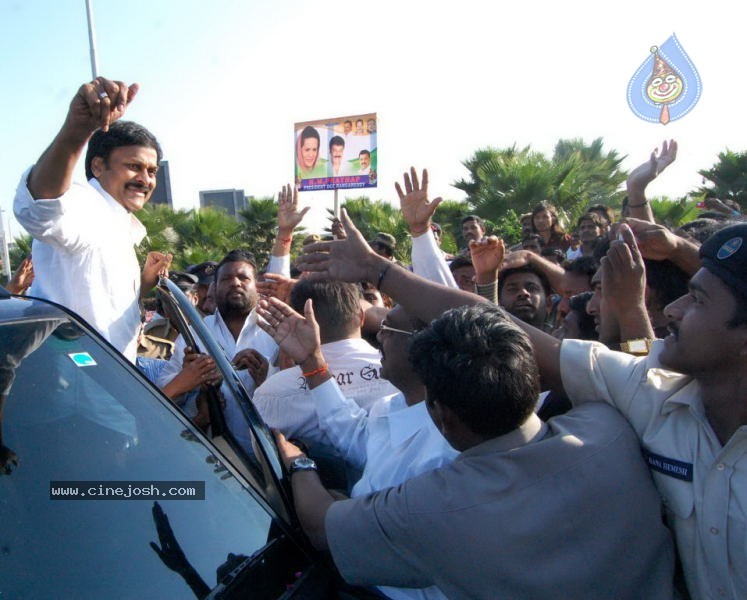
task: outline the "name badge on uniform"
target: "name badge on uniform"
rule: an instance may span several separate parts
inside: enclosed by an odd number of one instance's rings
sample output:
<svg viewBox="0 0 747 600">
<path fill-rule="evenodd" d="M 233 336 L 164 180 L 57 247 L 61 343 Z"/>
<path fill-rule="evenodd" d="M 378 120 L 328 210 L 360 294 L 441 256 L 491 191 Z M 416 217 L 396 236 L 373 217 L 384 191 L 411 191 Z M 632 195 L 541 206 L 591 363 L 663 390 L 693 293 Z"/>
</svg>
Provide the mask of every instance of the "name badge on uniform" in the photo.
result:
<svg viewBox="0 0 747 600">
<path fill-rule="evenodd" d="M 642 448 L 644 458 L 650 467 L 654 470 L 665 475 L 684 481 L 692 482 L 693 478 L 693 466 L 692 464 L 659 455 Z"/>
</svg>

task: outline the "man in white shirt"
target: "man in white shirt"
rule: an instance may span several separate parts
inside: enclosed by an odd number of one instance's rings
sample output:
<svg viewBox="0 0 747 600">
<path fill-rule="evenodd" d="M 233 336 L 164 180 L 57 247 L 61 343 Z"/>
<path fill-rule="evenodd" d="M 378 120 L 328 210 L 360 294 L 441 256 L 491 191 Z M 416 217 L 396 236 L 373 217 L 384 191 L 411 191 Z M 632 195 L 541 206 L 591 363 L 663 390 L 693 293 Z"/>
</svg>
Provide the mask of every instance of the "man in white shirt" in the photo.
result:
<svg viewBox="0 0 747 600">
<path fill-rule="evenodd" d="M 204 322 L 235 367 L 244 386 L 250 395 L 266 376 L 270 365 L 274 363 L 278 353 L 278 345 L 257 325 L 258 317 L 255 309 L 258 297 L 256 289 L 256 263 L 253 254 L 240 250 L 233 250 L 225 256 L 216 269 L 215 276 L 217 309 L 214 314 L 205 317 Z M 190 391 L 196 386 L 185 389 L 172 389 L 182 372 L 185 364 L 203 357 L 187 350 L 183 336 L 178 336 L 172 356 L 161 372 L 157 382 L 160 387 L 169 389 L 170 397 Z M 235 404 L 231 395 L 227 395 L 228 399 L 225 409 L 226 422 L 232 434 L 245 448 L 250 449 L 251 445 L 247 424 L 240 407 Z M 203 373 L 202 380 L 198 385 L 215 382 L 216 373 L 212 371 Z"/>
<path fill-rule="evenodd" d="M 361 338 L 363 311 L 360 303 L 361 295 L 359 287 L 355 284 L 339 282 L 314 282 L 301 278 L 291 290 L 290 305 L 300 313 L 307 299 L 312 299 L 320 329 L 322 349 L 331 373 L 345 397 L 352 400 L 367 413 L 375 402 L 398 393 L 397 389 L 381 375 L 380 351 Z M 300 440 L 308 445 L 317 444 L 331 445 L 330 440 L 319 427 L 312 397 L 299 366 L 294 366 L 271 375 L 254 393 L 253 402 L 268 426 L 280 430 L 286 437 Z"/>
<path fill-rule="evenodd" d="M 35 279 L 29 294 L 55 301 L 77 312 L 134 363 L 140 324 L 140 293 L 154 287 L 159 274 L 165 273 L 170 263 L 171 255 L 151 252 L 141 274 L 134 249 L 145 235 L 145 229 L 132 213 L 141 209 L 150 198 L 155 187 L 161 149 L 155 137 L 140 125 L 120 120 L 140 87 L 99 77 L 81 86 L 72 101 L 62 128 L 34 166 L 22 176 L 14 202 L 14 212 L 18 221 L 34 238 L 32 253 L 34 257 Z M 87 144 L 86 183 L 73 183 L 73 170 Z"/>
<path fill-rule="evenodd" d="M 335 380 L 331 378 L 327 360 L 319 346 L 313 355 L 317 361 L 311 368 L 304 360 L 298 362 L 307 375 L 306 380 L 309 386 L 320 429 L 326 434 L 348 463 L 364 470 L 362 476 L 352 489 L 351 497 L 357 497 L 392 486 L 396 486 L 411 478 L 451 462 L 457 454 L 439 432 L 429 417 L 425 402 L 425 386 L 412 369 L 407 356 L 407 350 L 415 325 L 401 307 L 394 307 L 382 322 L 378 338 L 382 347 L 381 374 L 401 392 L 374 404 L 368 414 L 353 401 L 345 398 Z M 444 597 L 439 589 L 432 586 L 424 589 L 381 588 L 387 597 L 398 599 L 440 599 Z M 259 313 L 271 323 L 262 327 L 276 334 L 273 324 L 278 324 L 283 312 L 298 316 L 290 307 L 273 298 L 260 306 Z M 299 334 L 297 330 L 291 333 L 286 331 L 274 336 L 283 340 L 283 349 L 296 359 L 308 355 L 307 349 L 294 355 L 293 347 L 286 347 L 286 343 Z M 307 324 L 312 323 L 313 303 L 309 299 L 304 308 Z"/>
</svg>

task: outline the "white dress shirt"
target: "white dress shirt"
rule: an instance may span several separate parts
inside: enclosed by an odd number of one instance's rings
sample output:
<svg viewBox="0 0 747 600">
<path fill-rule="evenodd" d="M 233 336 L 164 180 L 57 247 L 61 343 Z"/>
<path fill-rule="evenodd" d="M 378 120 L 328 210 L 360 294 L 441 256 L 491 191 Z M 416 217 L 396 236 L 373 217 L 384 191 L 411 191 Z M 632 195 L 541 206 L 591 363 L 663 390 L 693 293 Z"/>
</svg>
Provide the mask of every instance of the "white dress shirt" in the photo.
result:
<svg viewBox="0 0 747 600">
<path fill-rule="evenodd" d="M 308 389 L 300 367 L 296 366 L 280 371 L 269 377 L 254 393 L 253 402 L 268 426 L 278 429 L 288 438 L 296 438 L 308 443 L 318 443 L 332 445 L 328 437 L 319 426 L 312 396 Z M 380 376 L 381 367 L 379 351 L 360 337 L 322 344 L 321 348 L 331 373 L 346 397 L 352 400 L 367 413 L 374 402 L 399 392 L 388 380 Z"/>
<path fill-rule="evenodd" d="M 14 213 L 18 221 L 34 239 L 32 249 L 35 278 L 28 294 L 56 302 L 78 313 L 133 363 L 136 357 L 140 318 L 139 300 L 141 272 L 134 249 L 146 234 L 144 226 L 93 179 L 85 183 L 73 183 L 68 191 L 57 199 L 34 199 L 27 187 L 28 170 L 24 173 L 17 189 L 14 204 Z"/>
<path fill-rule="evenodd" d="M 401 393 L 374 403 L 368 415 L 353 401 L 345 398 L 333 378 L 312 390 L 320 428 L 327 434 L 343 457 L 350 463 L 363 468 L 363 474 L 352 490 L 351 497 L 355 498 L 379 490 L 399 485 L 418 475 L 452 462 L 458 454 L 435 427 L 428 413 L 424 401 L 409 407 Z M 382 586 L 380 590 L 389 597 L 395 599 L 443 599 L 443 595 L 436 586 L 419 589 L 394 588 Z M 365 540 L 362 540 L 361 552 L 365 552 Z"/>
<path fill-rule="evenodd" d="M 449 287 L 458 288 L 452 273 L 445 259 L 444 254 L 439 247 L 430 229 L 419 236 L 412 237 L 412 247 L 411 252 L 412 268 L 414 273 L 426 279 Z"/>
</svg>

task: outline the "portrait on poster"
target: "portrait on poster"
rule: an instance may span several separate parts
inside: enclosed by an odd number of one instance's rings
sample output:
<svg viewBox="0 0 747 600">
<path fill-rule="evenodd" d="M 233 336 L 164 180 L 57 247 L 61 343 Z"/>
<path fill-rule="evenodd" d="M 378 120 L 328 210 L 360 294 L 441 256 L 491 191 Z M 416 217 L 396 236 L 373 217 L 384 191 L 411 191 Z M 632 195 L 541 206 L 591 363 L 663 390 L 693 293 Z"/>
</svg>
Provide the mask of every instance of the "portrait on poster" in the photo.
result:
<svg viewBox="0 0 747 600">
<path fill-rule="evenodd" d="M 295 123 L 294 128 L 295 152 L 295 182 L 299 191 L 312 191 L 377 187 L 377 120 L 376 113 L 363 114 Z"/>
</svg>

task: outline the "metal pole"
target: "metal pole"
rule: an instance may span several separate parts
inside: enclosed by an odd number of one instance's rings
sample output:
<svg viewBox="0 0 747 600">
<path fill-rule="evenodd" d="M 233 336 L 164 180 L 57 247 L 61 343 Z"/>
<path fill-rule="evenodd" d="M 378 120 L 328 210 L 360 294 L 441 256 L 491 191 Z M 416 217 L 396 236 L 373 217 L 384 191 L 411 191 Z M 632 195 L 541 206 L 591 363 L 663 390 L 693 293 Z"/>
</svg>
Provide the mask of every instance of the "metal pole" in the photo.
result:
<svg viewBox="0 0 747 600">
<path fill-rule="evenodd" d="M 89 40 L 90 55 L 92 75 L 92 79 L 96 79 L 98 76 L 98 69 L 96 52 L 95 41 L 95 34 L 92 9 L 91 4 L 91 0 L 86 0 L 86 8 L 88 28 Z"/>
<path fill-rule="evenodd" d="M 3 270 L 6 280 L 10 280 L 11 276 L 10 260 L 9 256 L 8 239 L 6 231 L 4 215 L 4 209 L 0 208 L 0 233 L 2 236 L 2 254 Z"/>
<path fill-rule="evenodd" d="M 338 190 L 339 189 L 335 188 L 334 193 L 334 213 L 336 218 L 339 219 L 340 217 L 340 209 L 338 195 Z"/>
</svg>

